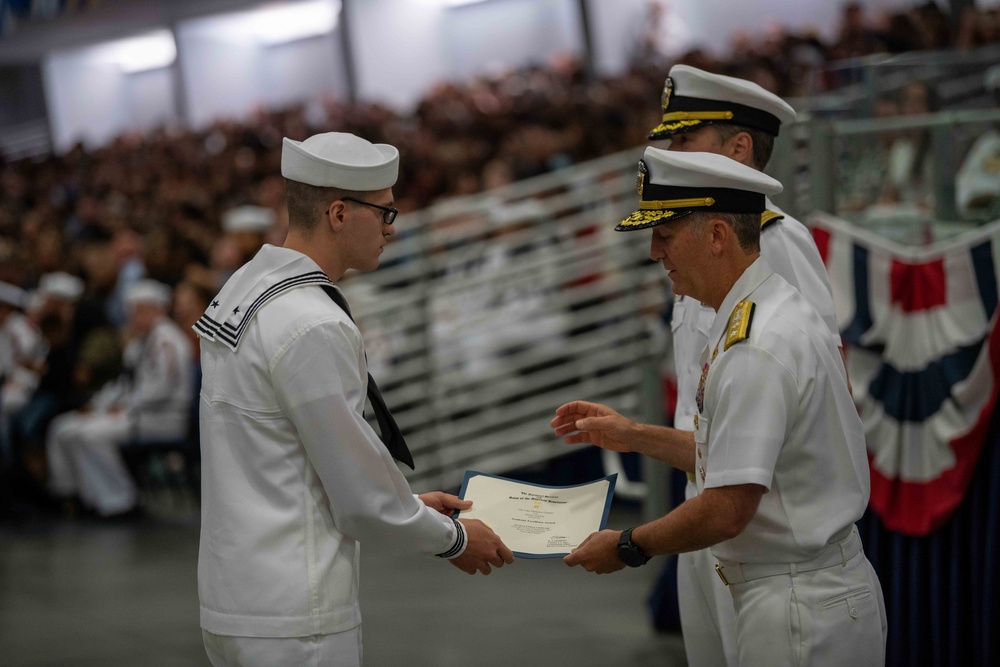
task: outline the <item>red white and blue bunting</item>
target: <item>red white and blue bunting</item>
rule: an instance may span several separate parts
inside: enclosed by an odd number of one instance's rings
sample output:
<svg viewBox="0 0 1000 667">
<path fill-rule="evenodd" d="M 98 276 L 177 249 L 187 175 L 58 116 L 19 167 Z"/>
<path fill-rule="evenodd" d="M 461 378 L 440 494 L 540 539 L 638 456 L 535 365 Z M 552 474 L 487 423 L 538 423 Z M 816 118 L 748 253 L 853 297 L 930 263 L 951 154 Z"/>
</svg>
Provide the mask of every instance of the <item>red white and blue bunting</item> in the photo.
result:
<svg viewBox="0 0 1000 667">
<path fill-rule="evenodd" d="M 997 314 L 1000 255 L 1000 220 L 949 241 L 916 248 L 901 245 L 822 213 L 810 219 L 814 235 L 830 276 L 855 398 L 865 427 L 871 467 L 871 506 L 889 529 L 909 535 L 927 535 L 943 524 L 961 503 L 978 460 L 997 401 L 997 378 L 1000 373 L 1000 326 Z"/>
</svg>

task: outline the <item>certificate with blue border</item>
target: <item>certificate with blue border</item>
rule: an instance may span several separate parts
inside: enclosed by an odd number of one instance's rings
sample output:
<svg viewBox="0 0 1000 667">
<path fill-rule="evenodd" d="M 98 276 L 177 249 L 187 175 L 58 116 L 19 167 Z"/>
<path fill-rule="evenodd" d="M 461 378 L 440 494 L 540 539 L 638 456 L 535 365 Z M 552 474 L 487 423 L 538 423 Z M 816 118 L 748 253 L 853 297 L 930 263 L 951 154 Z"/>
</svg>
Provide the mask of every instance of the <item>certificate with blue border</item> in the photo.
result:
<svg viewBox="0 0 1000 667">
<path fill-rule="evenodd" d="M 473 501 L 473 507 L 458 514 L 455 518 L 480 520 L 491 527 L 518 558 L 557 558 L 567 555 L 592 533 L 603 529 L 606 525 L 617 477 L 617 473 L 586 483 L 569 486 L 549 486 L 530 483 L 474 471 L 467 471 L 459 494 L 461 498 Z"/>
</svg>

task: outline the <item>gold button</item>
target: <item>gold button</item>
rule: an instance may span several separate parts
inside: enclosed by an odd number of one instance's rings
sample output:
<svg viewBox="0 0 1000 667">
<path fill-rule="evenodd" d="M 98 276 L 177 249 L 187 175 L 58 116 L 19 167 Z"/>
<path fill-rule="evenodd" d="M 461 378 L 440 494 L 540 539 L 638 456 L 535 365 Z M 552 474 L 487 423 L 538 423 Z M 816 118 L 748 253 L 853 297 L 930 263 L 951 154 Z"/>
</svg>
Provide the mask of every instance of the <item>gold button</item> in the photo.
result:
<svg viewBox="0 0 1000 667">
<path fill-rule="evenodd" d="M 697 414 L 695 415 L 694 416 L 694 427 L 696 431 L 699 427 L 699 422 L 700 424 L 699 415 Z"/>
<path fill-rule="evenodd" d="M 699 446 L 697 450 L 698 458 L 702 458 L 702 451 L 700 447 Z"/>
<path fill-rule="evenodd" d="M 702 481 L 704 482 L 706 478 L 706 474 L 704 468 L 700 466 L 699 467 L 699 471 Z"/>
</svg>

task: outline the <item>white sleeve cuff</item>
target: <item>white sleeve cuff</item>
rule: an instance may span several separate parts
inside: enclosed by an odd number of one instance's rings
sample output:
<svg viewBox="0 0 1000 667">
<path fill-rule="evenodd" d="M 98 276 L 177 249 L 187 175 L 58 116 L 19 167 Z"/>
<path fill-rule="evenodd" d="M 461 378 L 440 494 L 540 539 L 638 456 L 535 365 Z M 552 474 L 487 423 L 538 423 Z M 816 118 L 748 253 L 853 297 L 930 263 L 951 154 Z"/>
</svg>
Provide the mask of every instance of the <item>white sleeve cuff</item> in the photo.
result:
<svg viewBox="0 0 1000 667">
<path fill-rule="evenodd" d="M 450 560 L 459 557 L 464 553 L 468 542 L 466 532 L 464 527 L 459 521 L 452 519 L 456 529 L 456 535 L 454 543 L 447 551 L 437 554 L 437 557 Z"/>
</svg>

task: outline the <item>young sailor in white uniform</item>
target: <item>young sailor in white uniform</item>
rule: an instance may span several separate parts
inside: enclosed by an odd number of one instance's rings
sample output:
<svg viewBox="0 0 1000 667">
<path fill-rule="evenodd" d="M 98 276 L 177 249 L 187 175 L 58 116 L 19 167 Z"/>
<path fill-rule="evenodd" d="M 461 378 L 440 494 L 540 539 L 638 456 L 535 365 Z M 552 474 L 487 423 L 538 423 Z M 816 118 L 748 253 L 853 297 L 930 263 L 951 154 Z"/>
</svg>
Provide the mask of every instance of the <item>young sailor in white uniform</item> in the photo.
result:
<svg viewBox="0 0 1000 667">
<path fill-rule="evenodd" d="M 284 247 L 266 245 L 226 283 L 195 327 L 202 340 L 203 382 L 200 405 L 203 469 L 203 507 L 198 577 L 204 642 L 213 665 L 359 665 L 362 659 L 359 600 L 359 542 L 376 541 L 405 552 L 440 556 L 472 575 L 513 561 L 513 554 L 481 521 L 452 521 L 451 512 L 471 505 L 443 492 L 414 496 L 392 458 L 413 462 L 367 370 L 364 344 L 335 283 L 350 269 L 373 271 L 393 231 L 392 186 L 397 179 L 399 154 L 395 148 L 342 133 L 326 133 L 298 142 L 285 138 L 282 156 L 290 225 Z M 372 400 L 385 445 L 363 415 L 366 395 Z"/>
<path fill-rule="evenodd" d="M 27 299 L 27 294 L 21 287 L 0 280 L 0 465 L 7 464 L 7 459 L 12 453 L 8 429 L 11 416 L 23 408 L 31 398 L 39 384 L 48 350 L 48 346 L 37 327 L 23 312 Z"/>
<path fill-rule="evenodd" d="M 188 433 L 194 386 L 191 344 L 187 336 L 168 315 L 171 298 L 171 288 L 156 281 L 146 279 L 135 282 L 125 296 L 129 330 L 134 336 L 127 345 L 123 357 L 127 373 L 102 388 L 84 410 L 69 412 L 55 418 L 49 428 L 47 439 L 50 485 L 54 495 L 64 497 L 79 494 L 80 500 L 103 516 L 121 515 L 137 508 L 138 493 L 121 456 L 120 447 L 130 441 L 172 440 L 182 438 Z"/>
<path fill-rule="evenodd" d="M 711 547 L 720 586 L 730 594 L 735 612 L 736 664 L 750 666 L 883 664 L 886 626 L 880 584 L 863 551 L 854 523 L 864 513 L 869 493 L 869 473 L 863 429 L 850 394 L 839 351 L 822 318 L 801 294 L 771 268 L 760 252 L 760 218 L 767 196 L 781 191 L 779 182 L 725 157 L 707 153 L 679 154 L 648 148 L 640 165 L 640 209 L 618 226 L 619 232 L 653 227 L 651 256 L 669 271 L 676 292 L 710 305 L 717 314 L 710 327 L 696 393 L 695 435 L 687 441 L 661 437 L 656 430 L 579 404 L 562 407 L 552 426 L 570 442 L 592 442 L 602 447 L 651 455 L 696 475 L 697 494 L 664 517 L 627 531 L 606 530 L 592 535 L 564 560 L 600 573 L 641 565 L 654 555 L 687 552 Z"/>
</svg>

